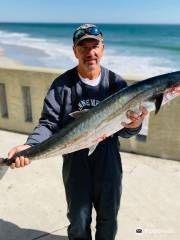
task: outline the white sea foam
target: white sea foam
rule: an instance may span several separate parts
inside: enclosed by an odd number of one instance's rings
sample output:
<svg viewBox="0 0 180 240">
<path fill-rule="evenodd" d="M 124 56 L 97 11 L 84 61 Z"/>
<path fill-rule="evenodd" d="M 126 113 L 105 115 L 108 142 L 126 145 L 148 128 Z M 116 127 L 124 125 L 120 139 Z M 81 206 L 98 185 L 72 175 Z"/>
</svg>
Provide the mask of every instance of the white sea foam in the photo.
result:
<svg viewBox="0 0 180 240">
<path fill-rule="evenodd" d="M 24 33 L 9 32 L 5 31 L 0 31 L 0 46 L 11 46 L 21 48 L 29 48 L 35 50 L 29 55 L 24 53 L 23 57 L 25 62 L 30 64 L 32 62 L 36 62 L 31 58 L 39 58 L 38 62 L 38 66 L 50 67 L 66 69 L 73 67 L 77 62 L 74 56 L 70 42 L 65 43 L 64 38 L 61 42 L 61 39 L 57 40 L 58 39 L 34 38 L 29 35 Z M 122 75 L 136 75 L 148 77 L 151 76 L 169 72 L 176 70 L 173 66 L 171 60 L 166 58 L 155 56 L 148 56 L 144 55 L 140 56 L 133 54 L 131 55 L 127 53 L 127 49 L 123 51 L 118 54 L 116 49 L 113 47 L 108 49 L 107 50 L 102 60 L 102 64 L 106 67 L 111 69 L 116 72 Z M 32 54 L 36 50 L 39 54 Z M 17 55 L 17 59 L 19 60 Z"/>
<path fill-rule="evenodd" d="M 164 59 L 160 57 L 141 56 L 117 55 L 105 54 L 105 55 L 102 61 L 103 65 L 108 67 L 120 74 L 125 75 L 130 75 L 148 77 L 173 71 L 175 71 L 175 68 L 167 67 L 171 63 L 170 60 Z M 160 63 L 164 62 L 164 66 Z"/>
<path fill-rule="evenodd" d="M 23 47 L 21 48 L 26 47 L 41 51 L 45 53 L 47 55 L 41 54 L 44 56 L 38 56 L 41 58 L 41 62 L 42 66 L 51 67 L 56 67 L 67 68 L 73 66 L 75 61 L 72 50 L 71 46 L 63 44 L 63 43 L 54 40 L 42 38 L 35 38 L 31 37 L 27 34 L 21 33 L 11 33 L 3 31 L 0 31 L 0 44 L 7 46 L 7 45 L 12 46 Z M 27 59 L 34 56 L 31 56 L 27 55 Z"/>
</svg>

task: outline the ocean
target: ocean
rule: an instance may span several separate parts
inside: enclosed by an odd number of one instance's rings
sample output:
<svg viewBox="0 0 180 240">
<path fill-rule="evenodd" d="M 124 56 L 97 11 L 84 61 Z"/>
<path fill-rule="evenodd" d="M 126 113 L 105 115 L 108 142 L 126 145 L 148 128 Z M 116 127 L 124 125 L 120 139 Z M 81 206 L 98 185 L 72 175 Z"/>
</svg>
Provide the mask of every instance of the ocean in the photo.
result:
<svg viewBox="0 0 180 240">
<path fill-rule="evenodd" d="M 180 70 L 180 25 L 136 24 L 96 24 L 102 31 L 104 35 L 105 49 L 105 53 L 101 63 L 104 66 L 122 75 L 134 75 L 148 77 L 173 71 Z M 75 66 L 77 62 L 72 50 L 72 37 L 73 31 L 80 25 L 78 24 L 45 23 L 0 23 L 0 47 L 4 49 L 5 55 L 13 59 L 18 60 L 25 65 L 49 68 L 54 68 L 66 70 Z"/>
</svg>

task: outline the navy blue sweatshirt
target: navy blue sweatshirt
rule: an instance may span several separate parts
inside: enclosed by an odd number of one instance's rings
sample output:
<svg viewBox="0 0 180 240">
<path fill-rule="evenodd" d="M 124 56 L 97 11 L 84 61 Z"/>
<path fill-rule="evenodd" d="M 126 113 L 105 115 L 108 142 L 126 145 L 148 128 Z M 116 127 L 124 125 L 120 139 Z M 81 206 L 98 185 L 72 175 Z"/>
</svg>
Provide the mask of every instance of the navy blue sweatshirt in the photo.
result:
<svg viewBox="0 0 180 240">
<path fill-rule="evenodd" d="M 45 140 L 51 136 L 73 120 L 73 119 L 69 114 L 76 111 L 85 109 L 89 109 L 95 106 L 100 102 L 115 92 L 127 86 L 127 83 L 118 75 L 109 71 L 109 70 L 101 66 L 101 76 L 100 83 L 96 86 L 91 86 L 86 84 L 82 82 L 78 75 L 77 68 L 74 68 L 64 73 L 55 79 L 52 84 L 45 98 L 41 118 L 39 119 L 39 123 L 32 133 L 28 138 L 26 144 L 33 145 L 37 144 Z M 124 138 L 128 138 L 137 134 L 141 130 L 141 126 L 135 129 L 123 128 L 116 134 Z"/>
</svg>

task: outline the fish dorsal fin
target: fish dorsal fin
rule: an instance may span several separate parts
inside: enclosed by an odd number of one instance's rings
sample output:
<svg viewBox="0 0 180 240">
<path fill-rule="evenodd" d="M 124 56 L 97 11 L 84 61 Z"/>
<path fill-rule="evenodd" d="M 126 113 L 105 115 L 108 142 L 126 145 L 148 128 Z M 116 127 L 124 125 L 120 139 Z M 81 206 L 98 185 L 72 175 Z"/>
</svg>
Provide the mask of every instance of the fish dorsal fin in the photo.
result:
<svg viewBox="0 0 180 240">
<path fill-rule="evenodd" d="M 89 111 L 89 109 L 85 109 L 81 111 L 76 111 L 69 114 L 70 116 L 76 119 L 78 119 L 82 117 L 83 115 Z"/>
<path fill-rule="evenodd" d="M 89 146 L 89 151 L 88 156 L 90 156 L 95 150 L 98 144 L 98 143 L 94 145 L 93 144 L 90 148 Z"/>
<path fill-rule="evenodd" d="M 163 95 L 165 95 L 163 93 L 155 97 L 155 113 L 156 115 L 159 111 L 161 107 L 163 99 Z"/>
</svg>

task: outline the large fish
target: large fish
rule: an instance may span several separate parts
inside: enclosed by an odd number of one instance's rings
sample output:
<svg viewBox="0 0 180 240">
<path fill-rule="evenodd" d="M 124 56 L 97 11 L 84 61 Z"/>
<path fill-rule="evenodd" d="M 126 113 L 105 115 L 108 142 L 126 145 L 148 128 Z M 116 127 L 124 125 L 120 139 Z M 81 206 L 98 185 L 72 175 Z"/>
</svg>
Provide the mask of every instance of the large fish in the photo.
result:
<svg viewBox="0 0 180 240">
<path fill-rule="evenodd" d="M 70 114 L 76 118 L 73 122 L 68 125 L 48 139 L 32 147 L 17 153 L 10 159 L 5 158 L 0 160 L 0 166 L 6 166 L 11 164 L 19 156 L 24 156 L 28 157 L 32 160 L 45 158 L 62 154 L 70 153 L 85 148 L 89 148 L 91 154 L 99 142 L 112 135 L 123 127 L 120 122 L 127 122 L 128 120 L 126 114 L 128 110 L 138 111 L 140 106 L 144 106 L 150 111 L 155 110 L 155 114 L 159 111 L 160 107 L 179 95 L 180 93 L 180 71 L 174 72 L 153 77 L 136 83 L 117 92 L 109 97 L 87 112 L 77 113 L 78 112 Z"/>
</svg>

